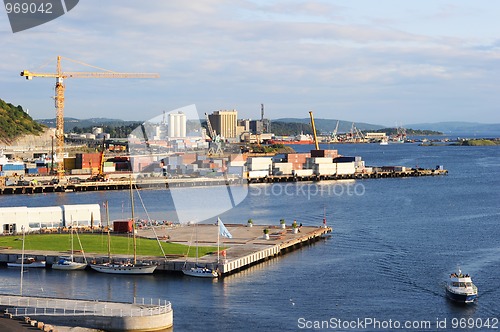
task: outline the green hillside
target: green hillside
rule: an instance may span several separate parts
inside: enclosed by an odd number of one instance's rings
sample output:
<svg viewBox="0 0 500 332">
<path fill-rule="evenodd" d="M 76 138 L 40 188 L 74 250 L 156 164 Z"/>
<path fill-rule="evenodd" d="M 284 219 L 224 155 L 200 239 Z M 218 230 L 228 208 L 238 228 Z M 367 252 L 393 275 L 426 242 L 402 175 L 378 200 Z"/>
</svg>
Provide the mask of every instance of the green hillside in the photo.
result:
<svg viewBox="0 0 500 332">
<path fill-rule="evenodd" d="M 42 133 L 45 127 L 42 125 L 36 122 L 25 112 L 21 106 L 15 106 L 0 99 L 0 141 L 7 143 L 11 142 L 21 136 L 32 134 L 34 135 L 38 135 Z"/>
</svg>

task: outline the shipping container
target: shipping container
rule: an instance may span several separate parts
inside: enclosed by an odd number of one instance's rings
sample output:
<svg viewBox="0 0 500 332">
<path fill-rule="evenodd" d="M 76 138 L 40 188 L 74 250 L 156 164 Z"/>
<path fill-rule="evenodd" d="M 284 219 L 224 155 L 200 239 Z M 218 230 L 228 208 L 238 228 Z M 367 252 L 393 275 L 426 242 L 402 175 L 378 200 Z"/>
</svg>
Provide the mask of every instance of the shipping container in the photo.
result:
<svg viewBox="0 0 500 332">
<path fill-rule="evenodd" d="M 116 233 L 132 233 L 133 231 L 133 221 L 129 220 L 125 221 L 113 221 L 113 232 Z"/>
<path fill-rule="evenodd" d="M 38 169 L 36 168 L 27 168 L 26 170 L 26 174 L 33 175 L 38 174 Z"/>
<path fill-rule="evenodd" d="M 332 158 L 324 157 L 314 157 L 307 160 L 309 160 L 313 163 L 311 164 L 331 164 L 333 163 L 333 159 Z"/>
<path fill-rule="evenodd" d="M 76 157 L 67 157 L 69 158 L 64 158 L 64 168 L 65 170 L 69 170 L 77 168 L 76 165 Z"/>
<path fill-rule="evenodd" d="M 263 171 L 267 170 L 268 171 L 272 164 L 272 157 L 252 157 L 247 159 L 247 166 L 250 172 L 251 171 Z"/>
<path fill-rule="evenodd" d="M 87 169 L 89 168 L 85 169 L 74 169 L 70 171 L 70 174 L 73 175 L 90 175 L 91 173 L 91 169 Z"/>
<path fill-rule="evenodd" d="M 269 175 L 269 171 L 259 170 L 250 170 L 248 173 L 248 178 L 252 179 L 257 178 L 264 178 L 268 176 Z"/>
<path fill-rule="evenodd" d="M 50 170 L 48 167 L 37 167 L 38 173 L 39 174 L 48 174 Z"/>
<path fill-rule="evenodd" d="M 340 156 L 342 157 L 338 157 L 334 159 L 333 158 L 333 162 L 338 163 L 348 163 L 355 162 L 356 160 L 356 158 L 354 157 Z"/>
<path fill-rule="evenodd" d="M 342 163 L 337 163 L 337 175 L 341 175 L 354 174 L 356 170 L 355 167 L 355 163 L 353 162 L 340 162 Z"/>
<path fill-rule="evenodd" d="M 16 164 L 6 163 L 8 164 L 4 164 L 2 168 L 3 171 L 24 171 L 25 167 L 25 165 L 23 164 Z"/>
<path fill-rule="evenodd" d="M 112 173 L 116 171 L 115 167 L 113 166 L 107 166 L 103 167 L 103 172 L 106 173 Z"/>
<path fill-rule="evenodd" d="M 314 174 L 319 175 L 332 175 L 336 174 L 337 170 L 337 165 L 332 163 L 333 164 L 315 164 L 313 168 Z"/>
<path fill-rule="evenodd" d="M 230 174 L 235 175 L 242 176 L 245 171 L 245 167 L 243 166 L 234 166 L 230 165 L 232 166 L 228 166 L 227 173 Z"/>
<path fill-rule="evenodd" d="M 338 157 L 338 150 L 325 150 L 324 149 L 325 153 L 324 157 L 333 158 L 331 159 L 336 158 Z"/>
<path fill-rule="evenodd" d="M 293 173 L 296 176 L 301 177 L 308 176 L 312 176 L 314 174 L 312 169 L 301 169 L 299 170 L 294 170 Z"/>
</svg>

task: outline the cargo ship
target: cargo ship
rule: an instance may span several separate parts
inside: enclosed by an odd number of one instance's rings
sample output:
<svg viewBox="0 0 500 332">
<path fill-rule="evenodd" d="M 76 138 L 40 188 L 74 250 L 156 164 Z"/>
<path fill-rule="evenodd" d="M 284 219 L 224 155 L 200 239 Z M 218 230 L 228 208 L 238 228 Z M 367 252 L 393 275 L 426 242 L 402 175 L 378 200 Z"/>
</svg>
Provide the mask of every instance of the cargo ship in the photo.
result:
<svg viewBox="0 0 500 332">
<path fill-rule="evenodd" d="M 272 139 L 268 141 L 268 144 L 287 144 L 285 145 L 296 144 L 305 145 L 314 144 L 314 139 L 309 135 L 304 135 L 302 132 L 301 134 L 289 139 L 284 138 L 278 139 Z"/>
</svg>

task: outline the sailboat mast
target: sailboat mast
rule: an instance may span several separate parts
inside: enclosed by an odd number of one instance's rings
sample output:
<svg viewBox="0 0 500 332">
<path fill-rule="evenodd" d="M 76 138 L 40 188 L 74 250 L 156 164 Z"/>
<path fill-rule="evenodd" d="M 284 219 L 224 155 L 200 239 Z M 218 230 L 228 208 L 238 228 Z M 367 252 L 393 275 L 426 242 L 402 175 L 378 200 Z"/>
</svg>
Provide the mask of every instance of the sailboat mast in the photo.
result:
<svg viewBox="0 0 500 332">
<path fill-rule="evenodd" d="M 24 295 L 23 294 L 23 281 L 24 263 L 24 259 L 25 241 L 25 233 L 24 226 L 21 226 L 22 234 L 22 247 L 21 266 L 20 285 L 20 296 Z"/>
<path fill-rule="evenodd" d="M 133 192 L 132 177 L 130 177 L 130 188 L 131 208 L 131 216 L 132 220 L 133 242 L 134 255 L 133 259 L 133 263 L 134 265 L 137 264 L 137 257 L 136 252 L 137 248 L 136 241 L 136 236 L 135 232 L 136 232 L 135 224 L 134 205 L 134 197 Z"/>
<path fill-rule="evenodd" d="M 71 261 L 73 261 L 74 249 L 73 231 L 73 226 L 71 229 Z"/>
<path fill-rule="evenodd" d="M 108 201 L 106 199 L 105 206 L 106 215 L 107 225 L 108 230 L 110 226 L 109 213 Z"/>
<path fill-rule="evenodd" d="M 198 225 L 196 222 L 195 227 L 195 232 L 196 230 L 195 234 L 196 250 L 196 268 L 198 264 L 198 231 L 197 227 L 198 229 Z"/>
<path fill-rule="evenodd" d="M 220 261 L 220 229 L 220 223 L 218 218 L 217 223 L 217 261 L 218 265 Z"/>
</svg>

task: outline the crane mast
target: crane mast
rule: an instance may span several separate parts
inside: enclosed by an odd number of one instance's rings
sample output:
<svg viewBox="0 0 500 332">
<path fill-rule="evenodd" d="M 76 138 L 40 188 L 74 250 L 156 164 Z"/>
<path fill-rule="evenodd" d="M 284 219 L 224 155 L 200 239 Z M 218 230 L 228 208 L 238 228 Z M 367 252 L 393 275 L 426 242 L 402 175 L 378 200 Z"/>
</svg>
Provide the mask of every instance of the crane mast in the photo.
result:
<svg viewBox="0 0 500 332">
<path fill-rule="evenodd" d="M 63 152 L 64 154 L 64 112 L 65 98 L 64 100 L 65 87 L 64 82 L 66 78 L 158 78 L 160 74 L 154 73 L 120 73 L 107 70 L 103 72 L 63 72 L 61 64 L 62 56 L 57 56 L 56 73 L 39 73 L 23 70 L 20 74 L 20 76 L 26 77 L 27 80 L 31 80 L 35 77 L 52 78 L 56 78 L 55 91 L 55 96 L 54 96 L 56 112 L 56 130 L 55 134 L 56 138 L 56 156 L 58 161 L 57 172 L 57 176 L 60 181 L 64 174 Z M 65 59 L 92 67 L 97 68 L 81 62 L 65 58 Z"/>
<path fill-rule="evenodd" d="M 315 148 L 317 150 L 319 150 L 319 145 L 317 137 L 316 129 L 314 120 L 313 113 L 312 111 L 309 111 L 311 123 L 314 138 Z"/>
</svg>

